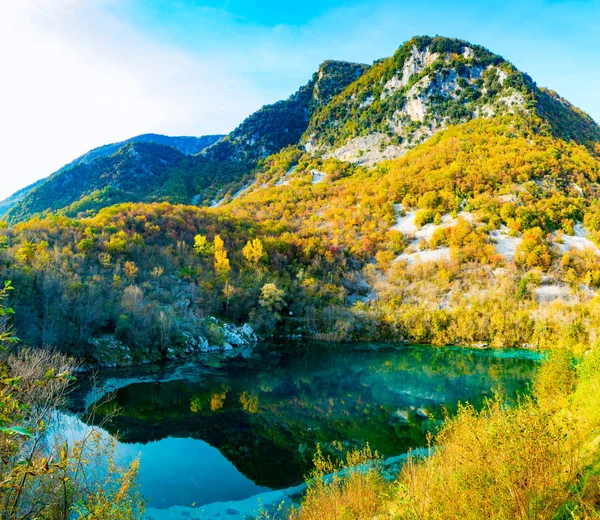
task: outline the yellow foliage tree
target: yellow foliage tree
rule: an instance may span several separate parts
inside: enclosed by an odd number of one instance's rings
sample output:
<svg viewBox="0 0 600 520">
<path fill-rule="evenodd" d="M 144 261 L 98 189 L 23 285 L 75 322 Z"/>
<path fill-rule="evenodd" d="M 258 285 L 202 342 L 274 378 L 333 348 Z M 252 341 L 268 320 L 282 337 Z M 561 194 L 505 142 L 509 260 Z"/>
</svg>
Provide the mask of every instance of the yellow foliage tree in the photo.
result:
<svg viewBox="0 0 600 520">
<path fill-rule="evenodd" d="M 231 268 L 227 253 L 224 247 L 224 243 L 220 236 L 216 235 L 214 239 L 214 266 L 215 270 L 220 276 L 227 277 L 227 276 L 231 270 Z"/>
<path fill-rule="evenodd" d="M 242 251 L 245 259 L 254 269 L 258 268 L 259 264 L 266 256 L 264 249 L 263 243 L 258 237 L 252 240 L 247 242 Z"/>
<path fill-rule="evenodd" d="M 195 253 L 199 256 L 206 256 L 210 251 L 210 245 L 206 237 L 202 235 L 196 235 L 194 239 L 194 249 Z"/>
</svg>

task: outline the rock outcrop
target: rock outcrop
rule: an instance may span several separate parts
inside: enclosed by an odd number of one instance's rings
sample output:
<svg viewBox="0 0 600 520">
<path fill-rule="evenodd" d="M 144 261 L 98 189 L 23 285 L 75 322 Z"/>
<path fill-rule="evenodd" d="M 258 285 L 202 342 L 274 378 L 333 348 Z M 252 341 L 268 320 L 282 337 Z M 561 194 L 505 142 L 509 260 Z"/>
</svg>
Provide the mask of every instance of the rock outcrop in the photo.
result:
<svg viewBox="0 0 600 520">
<path fill-rule="evenodd" d="M 259 338 L 251 326 L 247 323 L 239 326 L 221 322 L 215 318 L 211 317 L 208 322 L 213 329 L 218 331 L 217 340 L 210 341 L 205 335 L 199 333 L 195 334 L 188 332 L 183 333 L 183 341 L 171 345 L 163 351 L 159 349 L 137 348 L 125 344 L 112 334 L 106 334 L 89 340 L 90 353 L 89 357 L 93 365 L 105 368 L 109 368 L 140 365 L 170 361 L 192 359 L 196 356 L 219 352 L 247 355 L 248 351 L 258 342 Z"/>
</svg>

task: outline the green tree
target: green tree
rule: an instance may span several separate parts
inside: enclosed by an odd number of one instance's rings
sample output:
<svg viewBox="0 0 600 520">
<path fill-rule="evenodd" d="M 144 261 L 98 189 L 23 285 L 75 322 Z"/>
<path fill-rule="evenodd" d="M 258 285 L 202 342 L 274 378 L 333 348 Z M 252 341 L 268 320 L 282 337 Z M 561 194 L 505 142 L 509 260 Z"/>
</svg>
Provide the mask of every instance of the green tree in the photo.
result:
<svg viewBox="0 0 600 520">
<path fill-rule="evenodd" d="M 210 253 L 210 244 L 207 239 L 204 235 L 196 235 L 194 239 L 194 250 L 197 255 L 201 257 L 206 256 Z"/>
</svg>

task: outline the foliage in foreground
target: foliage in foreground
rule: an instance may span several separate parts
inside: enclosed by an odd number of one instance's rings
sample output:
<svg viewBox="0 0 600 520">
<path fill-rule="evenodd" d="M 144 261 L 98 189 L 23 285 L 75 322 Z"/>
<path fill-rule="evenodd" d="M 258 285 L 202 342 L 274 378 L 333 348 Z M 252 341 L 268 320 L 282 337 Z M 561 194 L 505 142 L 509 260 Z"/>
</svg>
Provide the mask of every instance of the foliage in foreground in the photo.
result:
<svg viewBox="0 0 600 520">
<path fill-rule="evenodd" d="M 541 367 L 532 396 L 507 405 L 500 397 L 490 401 L 480 413 L 468 405 L 462 406 L 455 417 L 449 418 L 435 439 L 431 455 L 424 460 L 410 459 L 394 482 L 385 484 L 373 465 L 368 472 L 360 469 L 348 472 L 348 476 L 323 485 L 311 487 L 299 511 L 291 513 L 291 518 L 304 519 L 452 519 L 458 518 L 479 519 L 600 519 L 600 344 L 596 344 L 573 364 L 571 351 L 559 347 Z"/>
<path fill-rule="evenodd" d="M 145 506 L 138 493 L 136 481 L 138 462 L 134 461 L 129 467 L 120 467 L 114 460 L 115 442 L 95 428 L 90 428 L 71 439 L 61 435 L 59 409 L 64 403 L 75 366 L 72 360 L 61 354 L 23 348 L 10 353 L 3 349 L 0 355 L 0 518 L 4 520 L 49 519 L 132 519 L 140 517 Z M 16 341 L 11 331 L 9 321 L 3 318 L 0 322 L 0 349 Z M 12 312 L 1 304 L 11 286 L 7 283 L 0 293 L 0 317 L 9 316 Z"/>
</svg>

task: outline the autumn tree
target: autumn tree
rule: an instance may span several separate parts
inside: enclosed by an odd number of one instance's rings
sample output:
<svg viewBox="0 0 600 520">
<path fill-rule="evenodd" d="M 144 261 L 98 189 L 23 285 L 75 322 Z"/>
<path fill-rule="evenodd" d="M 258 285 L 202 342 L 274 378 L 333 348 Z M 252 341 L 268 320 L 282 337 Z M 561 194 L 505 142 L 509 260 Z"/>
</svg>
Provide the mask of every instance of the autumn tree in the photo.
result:
<svg viewBox="0 0 600 520">
<path fill-rule="evenodd" d="M 207 239 L 205 235 L 196 235 L 194 239 L 194 250 L 197 255 L 201 257 L 207 256 L 210 252 L 210 244 Z"/>
<path fill-rule="evenodd" d="M 516 250 L 515 262 L 519 265 L 534 268 L 549 269 L 552 258 L 543 232 L 538 226 L 525 232 L 521 241 Z"/>
<path fill-rule="evenodd" d="M 261 261 L 266 259 L 266 255 L 262 241 L 258 238 L 256 238 L 247 242 L 243 249 L 243 255 L 249 265 L 257 271 Z"/>
<path fill-rule="evenodd" d="M 216 235 L 213 242 L 214 250 L 214 266 L 215 270 L 219 276 L 225 278 L 230 274 L 231 268 L 226 249 L 225 249 L 223 240 L 221 239 L 220 235 Z"/>
<path fill-rule="evenodd" d="M 276 312 L 281 310 L 285 305 L 284 296 L 285 292 L 277 287 L 275 283 L 265 283 L 261 290 L 261 297 L 259 301 L 261 306 L 271 312 Z"/>
</svg>

